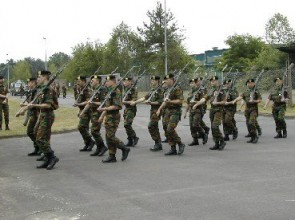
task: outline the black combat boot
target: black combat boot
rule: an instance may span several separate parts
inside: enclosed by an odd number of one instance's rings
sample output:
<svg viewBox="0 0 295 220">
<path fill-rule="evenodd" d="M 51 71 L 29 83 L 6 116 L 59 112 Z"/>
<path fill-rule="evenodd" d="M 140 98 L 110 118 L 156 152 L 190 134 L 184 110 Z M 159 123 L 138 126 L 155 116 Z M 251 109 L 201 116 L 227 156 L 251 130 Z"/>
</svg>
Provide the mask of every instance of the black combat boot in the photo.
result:
<svg viewBox="0 0 295 220">
<path fill-rule="evenodd" d="M 45 161 L 40 165 L 36 167 L 38 169 L 47 168 L 47 167 L 49 164 L 49 159 L 48 154 L 45 154 L 43 155 L 44 157 L 43 161 Z"/>
<path fill-rule="evenodd" d="M 287 138 L 287 130 L 283 130 L 283 136 L 281 137 L 286 138 Z"/>
<path fill-rule="evenodd" d="M 185 144 L 181 143 L 179 144 L 177 145 L 179 145 L 179 149 L 178 154 L 179 155 L 183 154 L 185 146 Z"/>
<path fill-rule="evenodd" d="M 262 135 L 262 131 L 261 128 L 257 128 L 257 132 L 260 137 Z"/>
<path fill-rule="evenodd" d="M 139 138 L 138 137 L 134 137 L 133 140 L 133 142 L 132 147 L 136 146 L 138 142 Z"/>
<path fill-rule="evenodd" d="M 86 151 L 88 151 L 88 148 L 91 147 L 92 144 L 92 148 L 90 149 L 92 149 L 95 143 L 91 138 L 90 140 L 88 140 L 84 147 L 81 149 L 80 150 L 81 152 Z"/>
<path fill-rule="evenodd" d="M 208 139 L 208 135 L 209 134 L 205 133 L 203 135 L 203 145 L 207 143 Z"/>
<path fill-rule="evenodd" d="M 254 139 L 254 136 L 251 135 L 250 138 L 251 136 L 250 140 L 247 141 L 247 143 L 252 143 Z"/>
<path fill-rule="evenodd" d="M 111 154 L 105 159 L 101 161 L 104 163 L 112 163 L 117 162 L 115 155 Z"/>
<path fill-rule="evenodd" d="M 236 127 L 233 131 L 233 140 L 236 140 L 238 136 L 238 129 Z"/>
<path fill-rule="evenodd" d="M 129 147 L 133 146 L 133 138 L 131 137 L 126 138 L 128 139 L 128 141 L 126 145 L 124 146 Z"/>
<path fill-rule="evenodd" d="M 89 155 L 92 156 L 98 156 L 101 150 L 101 146 L 97 146 L 96 150 L 91 154 Z"/>
<path fill-rule="evenodd" d="M 87 151 L 92 151 L 93 146 L 94 148 L 95 142 L 95 141 L 91 139 L 92 140 L 88 143 L 87 147 Z"/>
<path fill-rule="evenodd" d="M 103 156 L 108 149 L 103 143 L 103 146 L 102 146 L 100 151 L 98 155 L 99 156 Z"/>
<path fill-rule="evenodd" d="M 47 160 L 46 156 L 43 154 L 42 156 L 36 159 L 36 161 L 43 161 Z"/>
<path fill-rule="evenodd" d="M 230 139 L 228 134 L 225 134 L 224 138 L 222 139 L 225 141 L 229 141 Z"/>
<path fill-rule="evenodd" d="M 256 134 L 253 138 L 252 143 L 255 144 L 257 143 L 259 138 L 258 137 Z"/>
<path fill-rule="evenodd" d="M 175 146 L 171 146 L 171 147 L 170 151 L 164 154 L 165 156 L 176 155 L 177 155 L 177 151 Z"/>
<path fill-rule="evenodd" d="M 249 133 L 246 135 L 245 136 L 246 138 L 251 137 L 251 134 Z"/>
<path fill-rule="evenodd" d="M 220 142 L 216 141 L 214 146 L 208 149 L 213 150 L 218 150 L 219 148 L 219 143 Z"/>
<path fill-rule="evenodd" d="M 33 152 L 29 153 L 28 152 L 28 156 L 40 156 L 41 155 L 38 148 L 35 148 Z"/>
<path fill-rule="evenodd" d="M 159 142 L 155 141 L 155 145 L 151 148 L 149 149 L 152 151 L 158 151 L 162 150 L 162 144 Z"/>
<path fill-rule="evenodd" d="M 46 168 L 48 170 L 52 170 L 56 163 L 59 162 L 59 158 L 54 155 L 54 153 L 50 153 L 48 157 L 49 158 L 48 161 L 49 164 L 48 165 Z"/>
<path fill-rule="evenodd" d="M 276 139 L 281 138 L 283 137 L 281 131 L 277 132 L 277 134 L 274 138 Z"/>
<path fill-rule="evenodd" d="M 199 145 L 198 139 L 196 138 L 194 138 L 192 142 L 189 144 L 188 145 L 188 146 L 192 146 Z"/>
<path fill-rule="evenodd" d="M 219 149 L 218 150 L 222 151 L 226 145 L 226 142 L 223 140 L 221 140 L 219 144 Z"/>
<path fill-rule="evenodd" d="M 6 125 L 5 131 L 6 130 L 10 130 L 9 125 Z"/>
<path fill-rule="evenodd" d="M 130 148 L 124 147 L 121 148 L 122 152 L 122 156 L 121 160 L 124 161 L 126 160 L 129 154 L 130 150 Z"/>
<path fill-rule="evenodd" d="M 168 143 L 168 139 L 166 138 L 161 142 L 164 143 Z"/>
<path fill-rule="evenodd" d="M 210 130 L 210 128 L 209 127 L 205 127 L 204 129 L 206 134 L 208 135 Z"/>
</svg>

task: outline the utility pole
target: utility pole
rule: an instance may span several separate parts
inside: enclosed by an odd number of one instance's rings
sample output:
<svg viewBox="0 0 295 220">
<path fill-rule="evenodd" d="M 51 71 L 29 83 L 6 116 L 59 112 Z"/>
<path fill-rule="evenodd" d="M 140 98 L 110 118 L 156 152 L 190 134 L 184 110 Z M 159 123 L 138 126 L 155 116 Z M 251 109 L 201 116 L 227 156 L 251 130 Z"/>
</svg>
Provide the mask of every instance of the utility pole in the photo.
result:
<svg viewBox="0 0 295 220">
<path fill-rule="evenodd" d="M 46 37 L 43 37 L 43 38 L 45 42 L 45 70 L 47 70 L 47 50 Z"/>
<path fill-rule="evenodd" d="M 167 15 L 166 10 L 166 0 L 164 0 L 164 11 L 165 15 L 164 20 L 164 39 L 165 55 L 165 75 L 167 75 L 168 71 L 168 65 L 167 54 L 168 56 L 167 51 L 167 18 L 166 13 Z"/>
<path fill-rule="evenodd" d="M 8 90 L 10 87 L 10 76 L 9 67 L 9 63 L 8 54 L 6 54 L 7 56 L 7 78 Z"/>
</svg>

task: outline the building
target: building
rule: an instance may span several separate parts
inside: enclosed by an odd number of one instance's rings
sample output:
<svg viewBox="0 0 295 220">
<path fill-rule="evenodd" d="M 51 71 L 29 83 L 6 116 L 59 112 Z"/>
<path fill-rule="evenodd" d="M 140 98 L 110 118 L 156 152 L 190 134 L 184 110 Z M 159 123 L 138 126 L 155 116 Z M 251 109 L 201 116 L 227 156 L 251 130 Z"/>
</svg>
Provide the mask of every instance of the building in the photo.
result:
<svg viewBox="0 0 295 220">
<path fill-rule="evenodd" d="M 211 49 L 213 50 L 208 50 L 203 53 L 197 54 L 193 54 L 191 55 L 195 60 L 201 62 L 204 66 L 208 66 L 210 67 L 215 65 L 216 59 L 221 57 L 225 51 L 229 50 L 227 49 L 219 49 L 216 47 L 215 47 Z"/>
</svg>

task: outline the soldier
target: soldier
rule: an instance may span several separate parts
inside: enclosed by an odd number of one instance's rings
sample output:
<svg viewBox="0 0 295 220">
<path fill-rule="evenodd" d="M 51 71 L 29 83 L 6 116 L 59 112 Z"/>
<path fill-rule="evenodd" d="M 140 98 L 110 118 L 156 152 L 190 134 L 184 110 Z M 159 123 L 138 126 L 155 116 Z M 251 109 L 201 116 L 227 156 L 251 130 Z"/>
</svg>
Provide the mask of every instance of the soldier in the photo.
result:
<svg viewBox="0 0 295 220">
<path fill-rule="evenodd" d="M 9 112 L 8 97 L 8 93 L 9 93 L 8 89 L 4 84 L 4 78 L 1 74 L 0 76 L 0 130 L 2 130 L 2 112 L 4 113 L 5 125 L 6 125 L 5 130 L 10 130 L 9 125 Z"/>
<path fill-rule="evenodd" d="M 184 116 L 184 119 L 186 116 L 188 111 L 190 111 L 189 118 L 190 128 L 193 139 L 192 143 L 189 144 L 189 146 L 199 145 L 198 138 L 202 137 L 203 141 L 203 144 L 206 144 L 208 140 L 208 136 L 206 132 L 202 126 L 201 127 L 201 123 L 203 115 L 203 106 L 206 101 L 207 92 L 206 91 L 205 87 L 202 86 L 201 83 L 203 79 L 202 77 L 198 77 L 200 78 L 192 79 L 190 81 L 190 85 L 192 89 L 192 92 L 190 97 L 188 97 L 187 102 L 187 107 L 186 112 Z"/>
<path fill-rule="evenodd" d="M 83 113 L 85 114 L 80 115 L 81 111 L 83 110 L 87 103 L 90 97 L 90 92 L 88 86 L 87 84 L 86 86 L 86 76 L 78 76 L 76 79 L 78 84 L 82 89 L 76 102 L 74 105 L 79 107 L 79 112 L 78 114 L 79 118 L 78 129 L 83 139 L 85 146 L 79 151 L 91 151 L 95 144 L 95 142 L 92 138 L 90 133 L 89 132 L 89 126 L 91 118 L 91 109 L 88 109 L 88 110 Z"/>
<path fill-rule="evenodd" d="M 274 80 L 275 86 L 274 91 L 269 95 L 265 105 L 263 109 L 266 109 L 270 101 L 273 101 L 272 112 L 273 117 L 275 121 L 277 135 L 273 138 L 286 138 L 287 136 L 287 129 L 285 119 L 286 105 L 289 98 L 288 96 L 288 92 L 282 88 L 283 86 L 283 81 L 281 78 L 277 78 Z"/>
<path fill-rule="evenodd" d="M 53 149 L 52 151 L 50 143 L 51 132 L 51 128 L 55 118 L 54 111 L 59 108 L 57 97 L 55 91 L 49 86 L 48 88 L 47 86 L 51 72 L 44 70 L 38 72 L 38 76 L 37 83 L 43 93 L 40 97 L 37 98 L 37 104 L 32 103 L 28 104 L 28 108 L 36 108 L 41 111 L 36 124 L 36 142 L 46 159 L 41 165 L 37 166 L 37 168 L 45 168 L 50 171 L 60 159 L 55 156 Z"/>
<path fill-rule="evenodd" d="M 166 112 L 166 107 L 163 107 L 161 111 L 162 121 L 162 125 L 164 132 L 165 139 L 161 141 L 163 142 L 161 143 L 168 143 L 167 134 L 167 124 L 165 124 L 164 120 Z M 167 85 L 163 84 L 163 93 L 165 94 L 167 90 Z"/>
<path fill-rule="evenodd" d="M 232 83 L 233 83 L 231 79 L 227 79 L 229 80 L 224 80 L 224 89 L 226 96 L 226 102 L 224 106 L 223 121 L 224 141 L 228 141 L 230 140 L 229 135 L 232 134 L 233 136 L 233 140 L 235 140 L 238 136 L 238 130 L 236 126 L 236 122 L 234 117 L 237 110 L 237 104 L 232 104 L 231 101 L 235 100 L 238 96 L 239 95 L 235 87 L 232 87 Z"/>
<path fill-rule="evenodd" d="M 105 159 L 101 162 L 108 163 L 117 162 L 116 157 L 116 152 L 117 148 L 122 149 L 122 161 L 126 160 L 129 154 L 130 150 L 129 148 L 125 147 L 124 143 L 119 139 L 115 136 L 120 122 L 120 109 L 122 109 L 121 92 L 116 86 L 116 77 L 113 75 L 111 75 L 106 77 L 105 85 L 111 94 L 109 99 L 107 101 L 105 107 L 98 108 L 98 111 L 102 113 L 98 121 L 101 123 L 105 117 L 106 140 L 107 146 L 108 144 L 109 154 L 108 158 Z"/>
<path fill-rule="evenodd" d="M 89 155 L 94 156 L 103 156 L 106 151 L 107 151 L 107 147 L 105 145 L 100 132 L 102 122 L 98 122 L 101 115 L 101 112 L 97 111 L 98 106 L 99 107 L 101 103 L 104 99 L 107 93 L 107 90 L 104 85 L 101 85 L 101 77 L 97 75 L 93 75 L 91 78 L 91 87 L 93 88 L 94 94 L 97 90 L 97 92 L 93 99 L 91 103 L 90 102 L 92 115 L 91 122 L 92 124 L 91 129 L 91 133 L 94 139 L 97 146 L 96 151 L 93 153 Z"/>
<path fill-rule="evenodd" d="M 150 121 L 148 125 L 148 129 L 151 136 L 155 143 L 155 145 L 149 150 L 154 151 L 158 151 L 162 150 L 161 138 L 160 135 L 159 128 L 159 124 L 160 116 L 157 116 L 156 112 L 162 103 L 163 101 L 163 90 L 161 87 L 162 84 L 159 76 L 151 76 L 151 89 L 149 93 L 145 96 L 135 101 L 131 102 L 131 106 L 135 106 L 137 103 L 144 102 L 149 105 L 151 106 L 150 113 Z"/>
<path fill-rule="evenodd" d="M 29 136 L 33 143 L 34 147 L 34 151 L 30 153 L 28 153 L 28 156 L 40 156 L 41 154 L 40 149 L 36 142 L 36 139 L 35 126 L 37 122 L 39 113 L 37 108 L 30 108 L 27 113 L 29 118 L 27 128 L 27 135 Z M 27 80 L 29 90 L 29 94 L 27 99 L 27 103 L 23 103 L 20 105 L 21 107 L 25 106 L 33 100 L 37 94 L 37 79 L 34 77 L 32 77 L 28 79 Z"/>
<path fill-rule="evenodd" d="M 137 137 L 135 132 L 133 128 L 132 127 L 133 122 L 136 115 L 137 109 L 136 105 L 133 106 L 129 104 L 134 101 L 137 100 L 138 96 L 138 93 L 137 88 L 133 87 L 130 92 L 122 103 L 125 105 L 124 114 L 123 113 L 124 123 L 124 127 L 126 131 L 128 138 L 127 137 L 128 141 L 127 144 L 124 146 L 133 147 L 138 143 L 139 138 Z M 132 78 L 128 77 L 125 77 L 123 81 L 124 89 L 127 90 L 132 87 L 133 82 Z"/>
<path fill-rule="evenodd" d="M 63 98 L 66 98 L 67 93 L 67 89 L 65 83 L 63 83 L 62 88 Z"/>
<path fill-rule="evenodd" d="M 58 99 L 60 96 L 60 85 L 57 81 L 56 85 L 56 89 Z"/>
<path fill-rule="evenodd" d="M 178 144 L 179 148 L 178 155 L 179 155 L 183 154 L 185 146 L 182 142 L 180 137 L 178 135 L 175 130 L 179 121 L 180 121 L 181 117 L 181 110 L 184 97 L 183 96 L 183 92 L 181 88 L 177 85 L 176 85 L 174 89 L 168 94 L 164 95 L 170 97 L 166 97 L 164 101 L 160 107 L 157 111 L 157 116 L 159 117 L 163 108 L 166 107 L 166 111 L 163 121 L 164 119 L 164 124 L 167 128 L 166 133 L 169 145 L 171 146 L 171 148 L 169 152 L 165 153 L 165 155 L 177 155 L 176 144 Z M 170 88 L 175 84 L 174 74 L 170 74 L 165 76 L 164 81 L 168 89 L 167 91 L 171 91 L 169 89 Z"/>
<path fill-rule="evenodd" d="M 225 140 L 224 142 L 223 136 L 219 127 L 221 125 L 223 117 L 223 111 L 224 111 L 223 107 L 225 103 L 225 94 L 223 90 L 222 89 L 222 84 L 221 86 L 219 82 L 217 76 L 213 76 L 210 80 L 211 86 L 211 91 L 206 100 L 210 100 L 211 107 L 210 112 L 210 118 L 212 134 L 215 145 L 209 149 L 212 150 L 223 150 L 226 145 Z"/>
<path fill-rule="evenodd" d="M 73 89 L 75 101 L 77 99 L 79 92 L 79 87 L 77 81 L 74 83 Z"/>
<path fill-rule="evenodd" d="M 241 94 L 234 100 L 231 102 L 234 104 L 240 100 L 242 99 L 245 101 L 246 105 L 245 113 L 246 121 L 247 128 L 251 138 L 247 143 L 254 143 L 254 144 L 258 142 L 257 126 L 258 108 L 258 103 L 262 102 L 261 94 L 256 90 L 254 94 L 252 94 L 255 88 L 255 80 L 253 79 L 249 79 L 245 82 L 248 88 L 245 92 Z"/>
</svg>

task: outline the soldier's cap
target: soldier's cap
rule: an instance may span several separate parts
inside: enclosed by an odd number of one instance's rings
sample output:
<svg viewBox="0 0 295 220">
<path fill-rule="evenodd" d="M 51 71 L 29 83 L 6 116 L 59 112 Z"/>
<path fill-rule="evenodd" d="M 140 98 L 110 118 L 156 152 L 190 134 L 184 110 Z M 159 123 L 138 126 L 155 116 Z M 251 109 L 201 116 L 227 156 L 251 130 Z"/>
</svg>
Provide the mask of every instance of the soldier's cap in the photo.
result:
<svg viewBox="0 0 295 220">
<path fill-rule="evenodd" d="M 132 77 L 126 77 L 122 80 L 125 81 L 131 81 L 132 79 Z"/>
<path fill-rule="evenodd" d="M 161 79 L 160 76 L 151 76 L 150 79 L 153 80 L 160 80 Z"/>
<path fill-rule="evenodd" d="M 224 80 L 223 85 L 224 83 L 224 85 L 229 83 L 233 81 L 230 79 L 227 80 Z"/>
<path fill-rule="evenodd" d="M 101 80 L 101 77 L 97 75 L 93 75 L 92 74 L 91 79 L 97 79 Z"/>
<path fill-rule="evenodd" d="M 249 79 L 246 81 L 246 85 L 251 82 L 255 82 L 255 79 Z"/>
<path fill-rule="evenodd" d="M 46 70 L 40 70 L 42 71 L 38 71 L 38 75 L 40 76 L 41 75 L 51 75 L 51 72 Z"/>
<path fill-rule="evenodd" d="M 27 78 L 26 82 L 27 80 L 27 82 L 36 81 L 38 79 L 35 77 L 30 77 L 32 78 Z"/>
<path fill-rule="evenodd" d="M 0 75 L 0 79 L 3 79 L 4 78 L 3 75 Z"/>
<path fill-rule="evenodd" d="M 203 77 L 199 77 L 195 78 L 196 82 L 204 80 L 203 79 Z"/>
<path fill-rule="evenodd" d="M 112 80 L 116 79 L 116 76 L 114 75 L 110 75 L 106 77 L 106 80 Z"/>
<path fill-rule="evenodd" d="M 79 76 L 75 79 L 77 80 L 81 80 L 86 81 L 87 77 L 85 76 L 81 76 L 83 75 Z"/>
<path fill-rule="evenodd" d="M 209 81 L 218 80 L 218 77 L 216 76 L 212 76 Z"/>
<path fill-rule="evenodd" d="M 167 74 L 166 76 L 165 74 L 164 80 L 167 79 L 174 79 L 174 74 Z"/>
<path fill-rule="evenodd" d="M 280 77 L 276 77 L 278 78 L 274 79 L 274 83 L 276 83 L 277 80 L 282 80 L 282 78 Z"/>
</svg>

